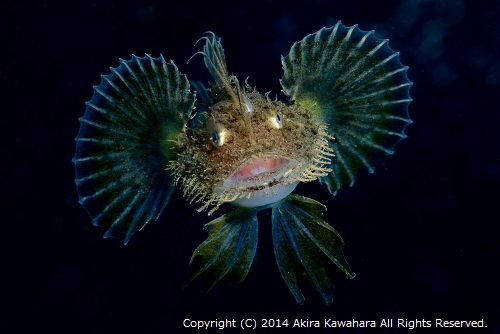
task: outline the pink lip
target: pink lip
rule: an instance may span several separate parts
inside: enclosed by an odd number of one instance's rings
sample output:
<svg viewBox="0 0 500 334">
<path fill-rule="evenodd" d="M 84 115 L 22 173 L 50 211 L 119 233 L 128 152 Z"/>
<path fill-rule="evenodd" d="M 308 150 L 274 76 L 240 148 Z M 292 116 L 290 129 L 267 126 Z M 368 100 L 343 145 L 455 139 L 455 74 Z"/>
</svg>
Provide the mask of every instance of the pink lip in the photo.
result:
<svg viewBox="0 0 500 334">
<path fill-rule="evenodd" d="M 268 159 L 259 159 L 255 161 L 249 165 L 244 166 L 237 170 L 232 176 L 233 179 L 241 181 L 255 176 L 263 173 L 276 171 L 290 161 L 284 158 L 270 158 Z"/>
</svg>

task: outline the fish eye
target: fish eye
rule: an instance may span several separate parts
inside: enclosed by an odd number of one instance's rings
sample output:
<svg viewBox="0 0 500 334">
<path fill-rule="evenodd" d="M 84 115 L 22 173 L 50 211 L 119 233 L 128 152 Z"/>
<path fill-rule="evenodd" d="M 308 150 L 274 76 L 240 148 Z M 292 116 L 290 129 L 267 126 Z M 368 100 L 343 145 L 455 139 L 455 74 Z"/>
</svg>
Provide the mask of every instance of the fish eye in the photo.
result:
<svg viewBox="0 0 500 334">
<path fill-rule="evenodd" d="M 281 129 L 283 126 L 282 120 L 283 122 L 283 120 L 281 115 L 277 112 L 275 112 L 273 116 L 273 117 L 270 118 L 270 120 L 274 128 Z"/>
<path fill-rule="evenodd" d="M 224 126 L 224 125 L 220 123 L 213 119 L 212 119 L 207 122 L 206 127 L 206 134 L 207 140 L 211 142 L 212 145 L 216 147 L 220 147 L 225 144 L 228 139 L 229 135 L 228 137 L 229 132 Z"/>
<path fill-rule="evenodd" d="M 214 133 L 213 131 L 211 135 L 211 139 L 212 143 L 216 146 L 219 146 L 220 144 L 220 136 L 218 132 L 214 131 Z"/>
<path fill-rule="evenodd" d="M 221 147 L 225 142 L 225 133 L 222 131 L 213 131 L 210 138 L 213 145 L 217 147 Z"/>
</svg>

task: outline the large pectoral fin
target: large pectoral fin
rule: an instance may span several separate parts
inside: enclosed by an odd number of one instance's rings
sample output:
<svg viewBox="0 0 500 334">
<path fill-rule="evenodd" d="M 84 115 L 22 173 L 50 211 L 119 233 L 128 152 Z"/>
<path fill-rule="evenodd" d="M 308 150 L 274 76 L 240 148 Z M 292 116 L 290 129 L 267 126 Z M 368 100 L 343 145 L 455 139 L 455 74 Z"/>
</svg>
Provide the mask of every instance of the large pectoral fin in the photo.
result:
<svg viewBox="0 0 500 334">
<path fill-rule="evenodd" d="M 388 45 L 388 41 L 377 38 L 372 31 L 368 32 L 360 30 L 357 26 L 347 27 L 338 22 L 333 28 L 324 28 L 294 44 L 289 54 L 282 58 L 284 73 L 281 83 L 284 92 L 294 101 L 312 111 L 318 120 L 327 124 L 329 132 L 334 138 L 329 141 L 335 155 L 332 159 L 331 172 L 326 176 L 320 178 L 321 182 L 326 183 L 330 192 L 334 193 L 344 184 L 353 185 L 356 173 L 363 168 L 373 173 L 377 160 L 382 156 L 393 153 L 393 149 L 397 142 L 406 137 L 404 130 L 411 121 L 408 112 L 408 106 L 411 101 L 408 90 L 412 84 L 407 77 L 407 67 L 402 65 L 398 58 L 399 53 L 393 51 Z"/>
<path fill-rule="evenodd" d="M 195 97 L 190 91 L 188 79 L 181 74 L 175 65 L 167 62 L 162 57 L 154 58 L 148 55 L 141 58 L 134 56 L 128 61 L 121 60 L 120 67 L 110 69 L 111 74 L 103 76 L 99 85 L 94 87 L 93 98 L 87 103 L 84 116 L 80 118 L 80 128 L 76 141 L 76 151 L 74 159 L 77 186 L 80 202 L 89 213 L 94 224 L 103 226 L 108 229 L 105 236 L 123 236 L 126 244 L 133 233 L 141 229 L 150 219 L 157 219 L 166 205 L 173 190 L 173 180 L 171 174 L 165 169 L 170 161 L 176 158 L 176 138 L 183 130 L 193 109 Z"/>
<path fill-rule="evenodd" d="M 272 220 L 272 229 L 274 248 L 277 263 L 282 276 L 298 303 L 302 305 L 305 299 L 298 285 L 298 278 L 302 276 L 311 282 L 327 304 L 332 302 L 332 296 L 333 284 L 327 273 L 327 268 L 333 264 L 337 266 L 350 278 L 354 277 L 344 256 L 341 247 L 343 241 L 337 232 L 321 218 L 325 207 L 320 203 L 311 199 L 292 194 L 273 207 Z"/>
<path fill-rule="evenodd" d="M 241 283 L 246 278 L 254 258 L 256 252 L 258 237 L 258 227 L 257 210 L 248 208 L 239 207 L 205 225 L 205 228 L 208 232 L 208 237 L 194 252 L 191 259 L 191 264 L 195 258 L 199 257 L 201 261 L 201 268 L 194 276 L 191 281 L 207 270 L 212 274 L 210 285 L 210 289 L 221 279 L 228 273 L 234 273 Z"/>
</svg>

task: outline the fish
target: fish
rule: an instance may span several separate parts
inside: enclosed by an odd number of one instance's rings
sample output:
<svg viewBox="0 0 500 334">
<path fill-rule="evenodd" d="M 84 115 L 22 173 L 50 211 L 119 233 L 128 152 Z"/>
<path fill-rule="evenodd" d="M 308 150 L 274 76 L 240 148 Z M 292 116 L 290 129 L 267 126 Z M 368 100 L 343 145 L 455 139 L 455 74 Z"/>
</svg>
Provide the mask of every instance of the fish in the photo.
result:
<svg viewBox="0 0 500 334">
<path fill-rule="evenodd" d="M 311 283 L 327 305 L 333 303 L 332 269 L 339 270 L 349 278 L 355 277 L 343 253 L 344 242 L 338 232 L 322 218 L 327 207 L 318 201 L 293 193 L 298 184 L 318 180 L 333 196 L 345 185 L 353 186 L 357 175 L 362 171 L 373 173 L 380 158 L 393 154 L 395 145 L 406 137 L 405 130 L 412 121 L 409 115 L 411 81 L 407 78 L 408 66 L 402 65 L 398 52 L 392 51 L 387 39 L 379 39 L 373 31 L 364 31 L 356 25 L 348 27 L 338 21 L 334 26 L 322 29 L 294 43 L 288 55 L 282 57 L 283 76 L 279 81 L 287 102 L 271 98 L 269 93 L 261 94 L 246 81 L 242 82 L 229 73 L 220 37 L 211 31 L 202 36 L 203 48 L 192 56 L 201 56 L 212 81 L 206 84 L 189 80 L 172 61 L 166 62 L 162 54 L 156 58 L 148 54 L 142 57 L 132 55 L 130 60 L 120 59 L 120 64 L 101 77 L 80 121 L 73 161 L 79 202 L 89 214 L 93 224 L 107 228 L 104 237 L 122 237 L 125 244 L 151 220 L 158 220 L 176 189 L 198 210 L 212 215 L 223 205 L 230 203 L 233 209 L 203 226 L 209 235 L 194 251 L 191 259 L 198 267 L 190 282 L 204 275 L 211 288 L 229 273 L 241 282 L 247 277 L 256 253 L 258 241 L 258 212 L 269 208 L 271 212 L 273 249 L 279 272 L 298 304 L 306 302 L 301 287 L 304 282 Z"/>
</svg>

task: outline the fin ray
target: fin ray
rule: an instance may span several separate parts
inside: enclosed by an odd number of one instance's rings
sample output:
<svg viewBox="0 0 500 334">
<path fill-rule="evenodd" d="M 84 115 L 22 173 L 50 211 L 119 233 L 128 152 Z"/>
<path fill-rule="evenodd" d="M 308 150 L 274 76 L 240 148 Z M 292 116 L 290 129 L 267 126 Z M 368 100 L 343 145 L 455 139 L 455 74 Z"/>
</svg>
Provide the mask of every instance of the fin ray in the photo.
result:
<svg viewBox="0 0 500 334">
<path fill-rule="evenodd" d="M 395 145 L 402 139 L 406 137 L 404 133 L 406 126 L 411 123 L 407 108 L 411 100 L 409 90 L 412 84 L 408 79 L 407 74 L 408 67 L 401 64 L 398 52 L 394 52 L 388 45 L 388 40 L 377 38 L 373 31 L 363 31 L 356 26 L 346 27 L 339 21 L 334 27 L 321 29 L 317 33 L 309 35 L 292 46 L 289 55 L 282 57 L 284 75 L 280 82 L 285 94 L 298 103 L 311 110 L 318 121 L 328 124 L 328 132 L 335 138 L 328 141 L 336 156 L 332 160 L 330 175 L 321 178 L 322 182 L 327 184 L 329 190 L 334 193 L 344 184 L 353 184 L 355 175 L 361 170 L 372 171 L 381 156 L 392 153 Z"/>
<path fill-rule="evenodd" d="M 303 304 L 305 299 L 299 287 L 299 277 L 304 276 L 311 282 L 327 304 L 332 302 L 333 284 L 328 274 L 333 263 L 351 278 L 355 277 L 345 259 L 341 249 L 343 242 L 338 233 L 329 225 L 321 219 L 325 207 L 320 203 L 311 199 L 293 194 L 291 194 L 273 207 L 272 218 L 272 229 L 274 250 L 278 266 L 282 276 L 290 290 L 299 304 Z"/>
<path fill-rule="evenodd" d="M 94 224 L 108 228 L 105 237 L 113 236 L 125 237 L 124 242 L 127 243 L 133 233 L 141 229 L 150 220 L 159 216 L 166 205 L 174 189 L 174 179 L 166 169 L 171 160 L 176 158 L 176 137 L 183 131 L 194 107 L 195 97 L 190 91 L 188 79 L 181 74 L 173 63 L 167 63 L 162 56 L 155 58 L 147 55 L 142 58 L 135 56 L 126 61 L 121 59 L 118 67 L 110 69 L 110 74 L 101 76 L 101 83 L 94 87 L 94 93 L 91 100 L 87 102 L 84 116 L 80 118 L 80 128 L 76 141 L 76 151 L 73 161 L 75 165 L 75 181 L 81 203 L 90 215 Z"/>
<path fill-rule="evenodd" d="M 210 289 L 221 279 L 229 273 L 234 273 L 241 283 L 246 278 L 254 258 L 257 246 L 258 234 L 258 230 L 257 209 L 239 207 L 228 213 L 218 218 L 205 225 L 205 229 L 209 232 L 208 238 L 201 244 L 197 248 L 192 255 L 191 264 L 195 258 L 200 258 L 202 264 L 200 268 L 190 281 L 194 280 L 207 270 L 212 272 L 214 277 L 210 279 Z"/>
</svg>

